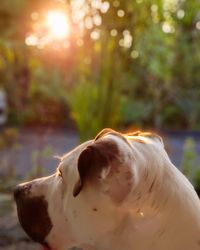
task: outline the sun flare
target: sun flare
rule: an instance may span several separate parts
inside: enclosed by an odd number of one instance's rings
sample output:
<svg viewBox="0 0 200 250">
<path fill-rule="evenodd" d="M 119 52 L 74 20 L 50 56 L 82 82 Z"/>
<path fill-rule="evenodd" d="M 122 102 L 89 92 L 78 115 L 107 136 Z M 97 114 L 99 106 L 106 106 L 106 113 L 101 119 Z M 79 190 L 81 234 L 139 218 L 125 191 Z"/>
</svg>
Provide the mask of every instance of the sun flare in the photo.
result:
<svg viewBox="0 0 200 250">
<path fill-rule="evenodd" d="M 66 13 L 65 13 L 61 11 L 52 11 L 48 12 L 46 20 L 47 25 L 50 35 L 55 39 L 59 39 L 61 40 L 68 36 L 69 32 L 69 22 Z"/>
</svg>

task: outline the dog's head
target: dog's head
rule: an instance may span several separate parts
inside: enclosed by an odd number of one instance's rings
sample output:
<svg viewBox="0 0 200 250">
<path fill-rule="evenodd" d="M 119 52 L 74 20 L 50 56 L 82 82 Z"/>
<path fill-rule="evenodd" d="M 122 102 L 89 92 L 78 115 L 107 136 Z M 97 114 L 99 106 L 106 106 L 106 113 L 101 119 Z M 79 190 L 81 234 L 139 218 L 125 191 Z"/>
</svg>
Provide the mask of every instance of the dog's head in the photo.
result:
<svg viewBox="0 0 200 250">
<path fill-rule="evenodd" d="M 120 217 L 118 210 L 134 193 L 149 174 L 153 179 L 154 169 L 149 173 L 146 168 L 155 167 L 156 158 L 159 150 L 164 151 L 162 141 L 159 136 L 147 133 L 138 132 L 127 135 L 122 134 L 110 129 L 105 129 L 98 134 L 94 140 L 88 141 L 82 144 L 61 158 L 61 161 L 56 171 L 53 175 L 47 177 L 34 180 L 20 185 L 15 188 L 14 194 L 17 205 L 18 217 L 23 228 L 32 239 L 52 249 L 57 249 L 62 250 L 81 243 L 93 244 L 97 238 L 112 230 L 119 223 Z"/>
</svg>

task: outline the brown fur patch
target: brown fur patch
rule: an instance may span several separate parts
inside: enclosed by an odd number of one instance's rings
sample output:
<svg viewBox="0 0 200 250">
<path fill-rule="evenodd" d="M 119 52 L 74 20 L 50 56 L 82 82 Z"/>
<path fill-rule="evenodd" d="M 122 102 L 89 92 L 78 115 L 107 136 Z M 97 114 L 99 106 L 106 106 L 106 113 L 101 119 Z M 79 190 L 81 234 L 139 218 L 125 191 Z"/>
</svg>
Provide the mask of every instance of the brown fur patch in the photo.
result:
<svg viewBox="0 0 200 250">
<path fill-rule="evenodd" d="M 103 169 L 108 167 L 112 161 L 118 157 L 119 153 L 117 145 L 112 141 L 106 140 L 102 141 L 98 141 L 87 147 L 80 155 L 78 161 L 78 169 L 80 178 L 76 184 L 75 185 L 73 194 L 76 196 L 79 194 L 83 187 L 85 183 L 89 178 L 91 180 L 96 179 L 97 181 L 99 174 Z"/>
<path fill-rule="evenodd" d="M 17 205 L 17 210 L 20 224 L 28 235 L 35 241 L 43 244 L 46 237 L 48 235 L 51 230 L 52 226 L 53 226 L 50 218 L 48 212 L 48 204 L 44 196 L 32 197 L 28 197 L 25 193 L 21 192 L 20 196 L 16 197 L 15 198 Z"/>
<path fill-rule="evenodd" d="M 104 136 L 109 134 L 110 135 L 114 135 L 119 137 L 126 143 L 130 146 L 129 142 L 128 141 L 123 135 L 123 134 L 120 133 L 116 131 L 109 128 L 105 128 L 107 129 L 103 129 L 95 138 L 95 142 L 96 141 Z"/>
</svg>

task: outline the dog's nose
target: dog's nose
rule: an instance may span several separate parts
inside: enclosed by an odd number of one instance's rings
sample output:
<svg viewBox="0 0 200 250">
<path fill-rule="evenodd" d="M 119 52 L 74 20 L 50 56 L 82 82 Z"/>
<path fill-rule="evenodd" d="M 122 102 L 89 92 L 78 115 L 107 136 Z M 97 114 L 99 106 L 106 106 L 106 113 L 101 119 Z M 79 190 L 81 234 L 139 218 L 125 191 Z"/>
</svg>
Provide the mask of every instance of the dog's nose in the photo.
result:
<svg viewBox="0 0 200 250">
<path fill-rule="evenodd" d="M 20 199 L 23 195 L 28 193 L 30 189 L 31 185 L 30 184 L 27 184 L 23 185 L 18 185 L 14 188 L 13 192 L 15 200 L 16 200 Z"/>
<path fill-rule="evenodd" d="M 23 188 L 19 186 L 16 186 L 13 191 L 14 197 L 16 201 L 19 197 L 20 197 L 23 192 Z"/>
</svg>

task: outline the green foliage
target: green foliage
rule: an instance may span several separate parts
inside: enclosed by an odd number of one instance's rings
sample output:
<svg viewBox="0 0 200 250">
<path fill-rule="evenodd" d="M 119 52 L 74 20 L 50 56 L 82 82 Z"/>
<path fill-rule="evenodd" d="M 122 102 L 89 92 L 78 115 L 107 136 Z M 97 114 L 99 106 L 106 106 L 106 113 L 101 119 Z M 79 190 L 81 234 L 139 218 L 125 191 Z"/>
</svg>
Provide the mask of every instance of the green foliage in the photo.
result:
<svg viewBox="0 0 200 250">
<path fill-rule="evenodd" d="M 79 132 L 81 141 L 92 137 L 101 129 L 105 127 L 116 127 L 119 123 L 120 119 L 121 91 L 123 84 L 123 77 L 119 74 L 121 71 L 123 66 L 120 61 L 116 64 L 113 64 L 113 60 L 118 60 L 118 56 L 116 44 L 111 38 L 106 36 L 104 40 L 95 42 L 91 44 L 92 48 L 88 56 L 88 51 L 79 50 L 81 51 L 77 58 L 78 64 L 75 81 L 72 86 L 67 85 L 67 90 L 65 96 L 68 103 L 69 103 L 73 118 L 75 119 Z M 89 59 L 89 64 L 85 63 L 83 59 L 84 57 Z M 98 58 L 97 65 L 94 66 L 95 59 Z M 99 59 L 103 58 L 103 62 Z"/>
<path fill-rule="evenodd" d="M 52 158 L 53 152 L 53 151 L 52 147 L 48 146 L 46 146 L 41 150 L 33 151 L 32 154 L 32 167 L 28 175 L 27 179 L 31 180 L 37 178 L 38 178 L 45 175 L 45 170 L 43 161 L 46 159 Z"/>
<path fill-rule="evenodd" d="M 84 1 L 77 4 L 74 0 L 60 1 L 44 0 L 46 1 L 2 0 L 0 8 L 0 86 L 7 91 L 9 106 L 9 122 L 16 124 L 62 124 L 69 121 L 69 115 L 64 120 L 67 105 L 80 133 L 81 140 L 91 137 L 100 129 L 108 126 L 112 127 L 135 124 L 159 128 L 182 129 L 200 129 L 200 62 L 199 45 L 200 41 L 199 22 L 199 13 L 200 5 L 198 0 L 177 1 L 157 0 L 116 0 L 102 1 L 106 10 L 98 6 L 98 1 Z M 57 8 L 66 9 L 70 19 L 71 32 L 65 41 L 54 41 L 44 46 L 26 46 L 25 38 L 34 32 L 36 26 L 41 27 L 45 12 L 48 8 L 52 9 Z M 45 30 L 40 29 L 38 38 L 44 41 Z M 36 13 L 37 18 L 33 18 L 32 13 Z"/>
<path fill-rule="evenodd" d="M 194 139 L 189 137 L 189 138 L 186 139 L 184 145 L 184 151 L 182 165 L 182 170 L 183 174 L 189 177 L 189 178 L 193 178 L 190 176 L 193 176 L 193 173 L 197 165 L 197 157 L 196 148 L 196 144 L 194 140 Z"/>
<path fill-rule="evenodd" d="M 9 193 L 9 196 L 8 194 L 4 194 L 0 193 L 0 217 L 1 217 L 7 214 L 12 212 L 13 210 L 13 202 L 12 197 Z"/>
<path fill-rule="evenodd" d="M 64 116 L 64 112 L 63 95 L 62 81 L 61 74 L 55 69 L 50 72 L 45 68 L 41 64 L 40 62 L 30 62 L 29 66 L 31 70 L 31 77 L 28 94 L 28 100 L 26 105 L 26 109 L 24 114 L 25 116 L 26 123 L 33 125 L 38 123 L 43 124 L 47 124 L 56 125 L 56 123 L 63 124 L 66 120 Z"/>
<path fill-rule="evenodd" d="M 68 103 L 70 104 L 71 108 L 72 115 L 75 120 L 76 121 L 80 136 L 80 140 L 83 141 L 92 137 L 100 130 L 104 127 L 115 127 L 119 119 L 119 106 L 118 104 L 119 100 L 117 94 L 113 89 L 113 93 L 109 92 L 107 88 L 108 88 L 107 84 L 113 84 L 109 82 L 95 84 L 94 82 L 87 81 L 89 82 L 85 82 L 79 83 L 74 87 L 72 91 L 68 96 Z"/>
<path fill-rule="evenodd" d="M 153 103 L 144 103 L 143 101 L 139 100 L 132 100 L 124 96 L 124 97 L 122 100 L 121 109 L 121 113 L 122 119 L 125 125 L 129 125 L 134 124 L 140 126 L 142 125 L 142 122 L 147 121 L 149 118 L 150 120 L 149 114 L 151 113 L 153 105 L 151 104 Z"/>
<path fill-rule="evenodd" d="M 194 179 L 195 186 L 196 188 L 200 188 L 200 165 L 196 172 Z"/>
<path fill-rule="evenodd" d="M 8 128 L 10 127 L 3 129 L 0 133 L 0 150 L 3 150 L 7 148 L 8 147 L 14 147 L 14 148 L 18 147 L 19 131 L 15 128 Z"/>
<path fill-rule="evenodd" d="M 0 133 L 0 193 L 3 192 L 7 192 L 11 191 L 14 185 L 17 184 L 17 178 L 16 173 L 15 164 L 17 160 L 17 155 L 13 151 L 17 152 L 20 148 L 19 139 L 19 131 L 15 128 L 8 128 L 10 127 L 3 129 Z M 9 154 L 5 151 L 9 148 L 10 149 L 10 153 Z"/>
<path fill-rule="evenodd" d="M 79 84 L 73 89 L 73 93 L 69 95 L 68 99 L 69 105 L 70 103 L 72 115 L 76 122 L 80 135 L 80 140 L 83 141 L 88 138 L 98 130 L 99 124 L 97 124 L 97 120 L 96 117 L 98 114 L 98 108 L 97 104 L 98 96 L 98 90 L 96 85 L 91 83 L 92 82 L 84 82 Z"/>
<path fill-rule="evenodd" d="M 197 153 L 196 148 L 196 144 L 195 140 L 191 137 L 188 137 L 185 141 L 183 150 L 183 157 L 181 167 L 182 165 L 182 171 L 185 176 L 193 183 L 196 188 L 199 188 L 200 186 L 200 164 Z"/>
</svg>

